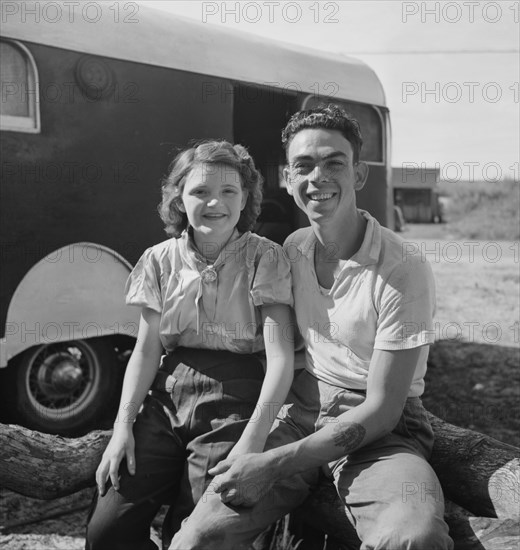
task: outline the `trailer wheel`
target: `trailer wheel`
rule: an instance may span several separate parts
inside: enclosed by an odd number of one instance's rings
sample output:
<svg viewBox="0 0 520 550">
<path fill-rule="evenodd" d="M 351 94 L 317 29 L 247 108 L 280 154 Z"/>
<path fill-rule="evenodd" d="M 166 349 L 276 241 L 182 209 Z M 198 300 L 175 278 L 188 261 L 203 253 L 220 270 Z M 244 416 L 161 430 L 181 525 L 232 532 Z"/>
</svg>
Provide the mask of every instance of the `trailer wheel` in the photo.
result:
<svg viewBox="0 0 520 550">
<path fill-rule="evenodd" d="M 115 401 L 119 401 L 120 375 L 117 354 L 106 338 L 97 338 L 40 345 L 29 349 L 22 353 L 10 370 L 11 378 L 15 378 L 9 390 L 15 402 L 13 414 L 15 421 L 32 429 L 44 432 L 65 435 L 82 435 L 94 427 L 94 423 L 104 415 L 109 407 L 113 407 Z"/>
</svg>

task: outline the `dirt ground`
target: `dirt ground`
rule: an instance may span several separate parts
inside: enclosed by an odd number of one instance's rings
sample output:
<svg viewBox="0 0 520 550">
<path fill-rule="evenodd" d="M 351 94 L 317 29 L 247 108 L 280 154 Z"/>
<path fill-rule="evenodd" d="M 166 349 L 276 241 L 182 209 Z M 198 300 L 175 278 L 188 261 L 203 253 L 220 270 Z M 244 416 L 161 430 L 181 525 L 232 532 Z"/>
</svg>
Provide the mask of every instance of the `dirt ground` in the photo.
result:
<svg viewBox="0 0 520 550">
<path fill-rule="evenodd" d="M 444 224 L 409 224 L 401 235 L 405 242 L 403 252 L 421 249 L 432 267 L 436 284 L 437 309 L 434 319 L 436 343 L 431 349 L 423 401 L 427 409 L 448 422 L 479 431 L 507 443 L 520 447 L 520 336 L 519 332 L 520 302 L 519 241 L 488 241 L 468 239 L 455 239 Z"/>
<path fill-rule="evenodd" d="M 518 242 L 496 241 L 454 240 L 443 225 L 409 225 L 401 235 L 405 241 L 403 248 L 404 260 L 407 253 L 421 248 L 432 266 L 436 282 L 438 304 L 434 328 L 438 342 L 431 348 L 424 400 L 427 409 L 448 422 L 479 431 L 503 441 L 520 447 L 520 393 L 519 294 L 520 290 Z M 44 502 L 19 496 L 6 490 L 0 490 L 0 548 L 8 550 L 77 550 L 84 548 L 84 524 L 92 491 L 89 489 L 60 501 Z M 64 509 L 71 513 L 42 521 L 42 517 Z"/>
</svg>

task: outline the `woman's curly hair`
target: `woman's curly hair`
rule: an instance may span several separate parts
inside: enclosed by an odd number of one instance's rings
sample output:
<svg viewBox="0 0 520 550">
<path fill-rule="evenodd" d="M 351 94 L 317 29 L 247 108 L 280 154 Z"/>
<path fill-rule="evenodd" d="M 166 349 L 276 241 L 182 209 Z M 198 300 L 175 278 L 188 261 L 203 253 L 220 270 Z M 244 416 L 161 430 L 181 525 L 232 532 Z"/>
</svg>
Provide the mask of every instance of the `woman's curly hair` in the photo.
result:
<svg viewBox="0 0 520 550">
<path fill-rule="evenodd" d="M 162 181 L 162 200 L 158 207 L 160 216 L 164 223 L 166 233 L 177 239 L 188 225 L 187 215 L 179 209 L 185 181 L 189 173 L 197 166 L 204 164 L 221 165 L 231 167 L 239 173 L 243 187 L 248 193 L 246 204 L 241 213 L 237 226 L 239 232 L 245 232 L 253 228 L 261 209 L 263 178 L 255 166 L 252 158 L 244 146 L 233 144 L 223 141 L 206 141 L 179 153 L 170 166 L 169 173 Z"/>
</svg>

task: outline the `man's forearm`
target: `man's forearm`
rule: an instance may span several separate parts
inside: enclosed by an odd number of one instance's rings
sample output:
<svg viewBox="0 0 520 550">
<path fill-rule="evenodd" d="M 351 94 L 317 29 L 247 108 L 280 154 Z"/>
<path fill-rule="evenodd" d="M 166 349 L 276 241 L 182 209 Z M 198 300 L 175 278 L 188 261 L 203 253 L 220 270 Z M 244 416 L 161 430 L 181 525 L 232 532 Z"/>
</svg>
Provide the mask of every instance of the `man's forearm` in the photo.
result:
<svg viewBox="0 0 520 550">
<path fill-rule="evenodd" d="M 271 451 L 272 455 L 268 459 L 272 465 L 273 475 L 277 478 L 283 478 L 336 460 L 380 438 L 394 429 L 398 422 L 404 407 L 420 352 L 420 347 L 398 351 L 374 350 L 371 361 L 371 369 L 368 374 L 366 398 L 364 402 L 333 419 L 318 431 L 301 440 Z"/>
<path fill-rule="evenodd" d="M 385 418 L 381 411 L 364 403 L 355 408 L 342 414 L 318 431 L 300 440 L 267 452 L 272 471 L 273 477 L 277 479 L 282 479 L 322 465 L 340 458 L 381 437 L 392 430 L 395 424 L 394 420 Z"/>
</svg>

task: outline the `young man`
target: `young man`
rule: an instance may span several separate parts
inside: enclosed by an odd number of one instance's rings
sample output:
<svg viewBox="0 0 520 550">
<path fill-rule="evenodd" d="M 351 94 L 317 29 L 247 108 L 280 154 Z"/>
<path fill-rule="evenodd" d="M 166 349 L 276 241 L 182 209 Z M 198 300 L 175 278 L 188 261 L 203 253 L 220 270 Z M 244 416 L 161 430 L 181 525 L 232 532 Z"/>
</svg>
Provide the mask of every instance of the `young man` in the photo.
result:
<svg viewBox="0 0 520 550">
<path fill-rule="evenodd" d="M 453 545 L 443 518 L 444 506 L 439 480 L 427 462 L 434 439 L 419 397 L 423 393 L 428 346 L 433 340 L 434 283 L 429 265 L 419 256 L 403 255 L 402 241 L 356 205 L 356 191 L 364 187 L 369 167 L 359 159 L 362 140 L 358 123 L 336 106 L 295 113 L 282 133 L 288 164 L 285 173 L 289 193 L 309 218 L 311 227 L 299 230 L 288 238 L 285 247 L 291 261 L 296 319 L 306 347 L 306 368 L 296 375 L 287 405 L 271 433 L 264 453 L 229 458 L 212 469 L 215 480 L 172 542 L 171 549 L 246 549 L 262 529 L 303 502 L 316 483 L 320 468 L 333 476 L 335 486 L 364 549 L 451 549 Z"/>
</svg>

